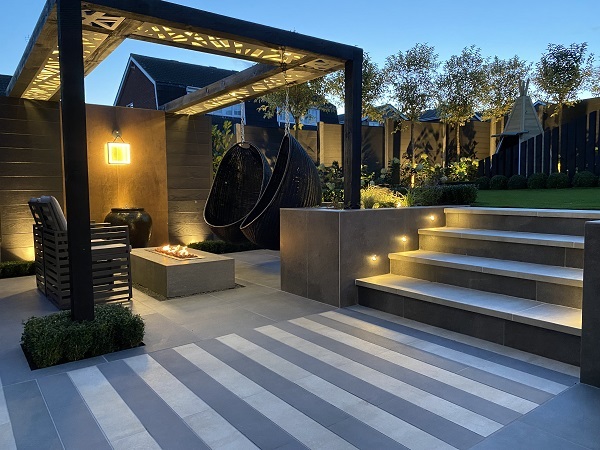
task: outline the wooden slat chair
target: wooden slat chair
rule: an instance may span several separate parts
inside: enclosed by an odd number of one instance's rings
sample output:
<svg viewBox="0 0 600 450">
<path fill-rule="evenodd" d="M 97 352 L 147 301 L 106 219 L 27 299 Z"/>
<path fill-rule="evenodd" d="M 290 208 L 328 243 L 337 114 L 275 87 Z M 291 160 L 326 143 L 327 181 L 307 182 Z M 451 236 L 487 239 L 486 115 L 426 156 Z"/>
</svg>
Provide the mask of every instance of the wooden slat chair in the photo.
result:
<svg viewBox="0 0 600 450">
<path fill-rule="evenodd" d="M 61 309 L 70 309 L 70 294 L 67 225 L 65 217 L 55 197 L 44 196 L 40 198 L 33 198 L 28 202 L 35 222 L 33 228 L 37 287 L 55 304 Z M 129 231 L 127 226 L 118 226 L 102 223 L 92 223 L 90 227 L 91 241 L 93 288 L 95 303 L 116 302 L 126 302 L 132 298 L 132 283 L 130 265 L 130 252 Z"/>
</svg>

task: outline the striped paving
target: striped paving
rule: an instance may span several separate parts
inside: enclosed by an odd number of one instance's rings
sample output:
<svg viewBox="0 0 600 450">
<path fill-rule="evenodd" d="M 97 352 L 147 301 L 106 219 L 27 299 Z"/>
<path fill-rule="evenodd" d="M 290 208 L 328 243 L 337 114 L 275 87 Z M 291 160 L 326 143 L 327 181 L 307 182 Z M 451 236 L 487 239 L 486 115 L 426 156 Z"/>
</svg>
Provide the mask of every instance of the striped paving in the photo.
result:
<svg viewBox="0 0 600 450">
<path fill-rule="evenodd" d="M 301 449 L 312 448 L 335 449 L 377 448 L 420 449 L 469 449 L 579 381 L 566 371 L 527 361 L 527 357 L 460 342 L 436 332 L 356 310 L 346 309 L 313 315 L 148 354 L 140 355 L 0 388 L 0 448 L 175 449 Z"/>
</svg>

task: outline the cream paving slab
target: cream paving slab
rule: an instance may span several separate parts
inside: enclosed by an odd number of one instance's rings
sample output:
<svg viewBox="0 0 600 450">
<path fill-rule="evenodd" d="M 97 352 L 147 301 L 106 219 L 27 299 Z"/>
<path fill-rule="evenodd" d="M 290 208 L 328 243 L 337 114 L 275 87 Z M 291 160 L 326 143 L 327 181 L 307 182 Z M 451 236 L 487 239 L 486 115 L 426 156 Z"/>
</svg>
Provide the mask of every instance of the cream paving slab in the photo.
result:
<svg viewBox="0 0 600 450">
<path fill-rule="evenodd" d="M 584 236 L 565 235 L 538 233 L 483 229 L 447 227 L 438 227 L 436 228 L 423 228 L 418 230 L 418 235 L 444 236 L 458 238 L 490 241 L 503 242 L 560 247 L 582 249 L 584 248 Z"/>
<path fill-rule="evenodd" d="M 211 409 L 189 416 L 184 419 L 188 426 L 198 435 L 214 450 L 246 450 L 259 449 L 254 444 L 221 416 Z"/>
<path fill-rule="evenodd" d="M 428 450 L 434 448 L 453 448 L 442 441 L 344 390 L 314 375 L 300 367 L 237 335 L 229 335 L 217 339 L 220 341 L 258 363 L 300 386 L 341 410 L 349 414 L 389 437 L 412 449 Z"/>
<path fill-rule="evenodd" d="M 582 322 L 582 310 L 580 309 L 557 305 L 542 303 L 541 305 L 522 311 L 516 316 L 514 316 L 514 321 L 537 326 L 541 323 L 544 323 L 544 327 L 550 329 L 561 332 L 581 336 Z"/>
<path fill-rule="evenodd" d="M 299 326 L 376 356 L 398 366 L 410 369 L 420 374 L 437 380 L 448 385 L 472 394 L 494 403 L 524 414 L 539 406 L 535 403 L 518 397 L 486 385 L 432 365 L 401 354 L 326 326 L 305 318 L 289 321 Z"/>
<path fill-rule="evenodd" d="M 372 324 L 365 326 L 363 321 L 333 311 L 321 314 L 325 316 L 349 325 L 364 329 L 377 335 L 391 339 L 448 359 L 473 367 L 477 368 L 525 385 L 553 394 L 557 394 L 564 391 L 568 386 L 508 367 L 485 359 L 470 355 L 430 342 L 417 338 L 413 338 L 410 342 L 406 342 L 405 335 L 402 333 Z"/>
<path fill-rule="evenodd" d="M 466 270 L 475 272 L 519 278 L 578 287 L 583 287 L 583 270 L 574 268 L 553 266 L 472 256 L 436 252 L 420 250 L 406 252 L 392 253 L 388 254 L 389 260 L 398 260 Z"/>
<path fill-rule="evenodd" d="M 226 364 L 194 344 L 174 349 L 226 388 L 237 395 L 255 409 L 308 447 L 314 447 L 316 442 L 321 442 L 326 448 L 339 449 L 350 449 L 355 447 L 315 421 L 291 406 Z M 237 393 L 254 391 L 256 393 L 242 397 Z"/>
<path fill-rule="evenodd" d="M 479 415 L 471 411 L 417 388 L 329 350 L 273 326 L 265 326 L 256 330 L 279 341 L 284 339 L 294 348 L 306 354 L 329 364 L 349 374 L 359 378 L 390 393 L 482 436 L 488 436 L 502 427 L 499 423 Z"/>
<path fill-rule="evenodd" d="M 96 366 L 89 367 L 68 372 L 70 378 L 99 424 L 110 443 L 116 448 L 127 448 L 123 442 L 129 443 L 134 449 L 138 442 L 142 443 L 149 448 L 160 448 L 136 416 Z M 130 436 L 132 440 L 122 440 Z"/>
</svg>

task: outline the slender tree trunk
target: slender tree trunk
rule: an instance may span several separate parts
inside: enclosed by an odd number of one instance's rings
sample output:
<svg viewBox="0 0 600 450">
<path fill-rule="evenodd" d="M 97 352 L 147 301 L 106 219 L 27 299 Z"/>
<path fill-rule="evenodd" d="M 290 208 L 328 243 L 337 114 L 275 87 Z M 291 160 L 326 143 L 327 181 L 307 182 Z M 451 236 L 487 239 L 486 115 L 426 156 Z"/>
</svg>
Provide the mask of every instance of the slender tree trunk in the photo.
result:
<svg viewBox="0 0 600 450">
<path fill-rule="evenodd" d="M 460 125 L 458 124 L 456 124 L 456 131 L 455 129 L 456 137 L 456 150 L 457 162 L 460 158 Z"/>
<path fill-rule="evenodd" d="M 415 163 L 414 141 L 414 120 L 410 120 L 410 140 L 409 147 L 411 155 L 411 160 L 413 169 L 414 171 Z M 411 175 L 411 187 L 414 187 L 415 181 L 415 175 L 413 172 Z"/>
</svg>

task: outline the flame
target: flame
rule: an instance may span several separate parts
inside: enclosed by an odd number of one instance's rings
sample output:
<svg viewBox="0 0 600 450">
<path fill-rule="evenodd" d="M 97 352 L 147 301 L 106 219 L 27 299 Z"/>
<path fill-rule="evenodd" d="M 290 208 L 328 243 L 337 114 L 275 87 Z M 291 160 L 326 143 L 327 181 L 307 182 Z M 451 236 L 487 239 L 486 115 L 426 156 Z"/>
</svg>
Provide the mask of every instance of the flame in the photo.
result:
<svg viewBox="0 0 600 450">
<path fill-rule="evenodd" d="M 188 252 L 187 247 L 179 245 L 174 246 L 168 245 L 156 249 L 156 252 L 179 258 L 185 259 L 190 258 L 196 258 L 197 256 Z"/>
</svg>

